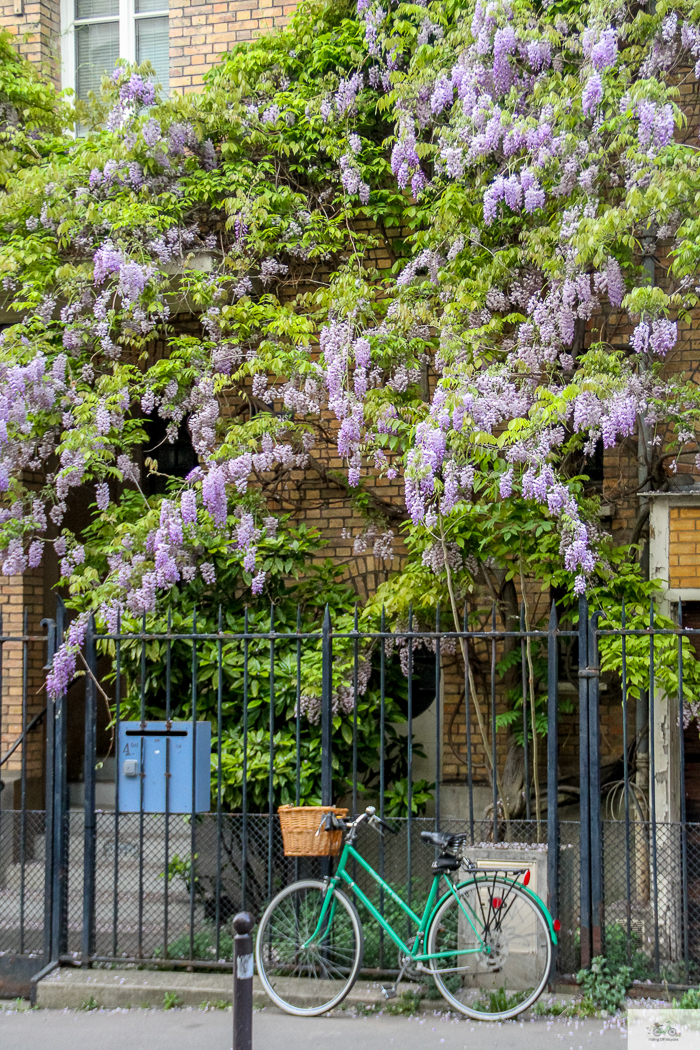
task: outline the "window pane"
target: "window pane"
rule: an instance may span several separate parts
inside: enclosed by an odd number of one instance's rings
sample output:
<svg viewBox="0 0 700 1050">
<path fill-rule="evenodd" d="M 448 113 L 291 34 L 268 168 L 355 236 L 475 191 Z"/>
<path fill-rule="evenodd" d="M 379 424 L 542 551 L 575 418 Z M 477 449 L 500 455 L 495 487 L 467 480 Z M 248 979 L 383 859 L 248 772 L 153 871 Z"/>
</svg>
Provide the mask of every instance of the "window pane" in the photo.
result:
<svg viewBox="0 0 700 1050">
<path fill-rule="evenodd" d="M 152 64 L 156 72 L 156 79 L 167 93 L 169 82 L 169 20 L 168 16 L 153 18 L 142 18 L 136 19 L 136 60 L 138 64 L 148 61 Z"/>
<path fill-rule="evenodd" d="M 169 7 L 168 0 L 135 0 L 135 10 L 137 14 L 158 11 L 167 11 Z"/>
<path fill-rule="evenodd" d="M 79 98 L 85 100 L 90 90 L 99 93 L 102 75 L 112 71 L 119 54 L 119 22 L 75 26 L 76 67 L 76 93 Z"/>
<path fill-rule="evenodd" d="M 119 0 L 75 0 L 75 19 L 82 19 L 114 16 L 118 16 L 119 12 Z"/>
</svg>

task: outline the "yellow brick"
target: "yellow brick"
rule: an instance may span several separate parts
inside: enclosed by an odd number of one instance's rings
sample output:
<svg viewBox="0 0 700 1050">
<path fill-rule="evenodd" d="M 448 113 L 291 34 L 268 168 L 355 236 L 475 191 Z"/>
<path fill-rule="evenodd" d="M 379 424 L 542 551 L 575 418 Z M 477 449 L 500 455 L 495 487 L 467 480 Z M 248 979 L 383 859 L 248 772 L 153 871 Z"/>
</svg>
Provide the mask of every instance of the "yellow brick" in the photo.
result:
<svg viewBox="0 0 700 1050">
<path fill-rule="evenodd" d="M 671 538 L 670 547 L 672 550 L 677 544 L 686 543 L 696 543 L 698 538 L 697 533 L 688 530 L 681 531 L 674 533 Z"/>
</svg>

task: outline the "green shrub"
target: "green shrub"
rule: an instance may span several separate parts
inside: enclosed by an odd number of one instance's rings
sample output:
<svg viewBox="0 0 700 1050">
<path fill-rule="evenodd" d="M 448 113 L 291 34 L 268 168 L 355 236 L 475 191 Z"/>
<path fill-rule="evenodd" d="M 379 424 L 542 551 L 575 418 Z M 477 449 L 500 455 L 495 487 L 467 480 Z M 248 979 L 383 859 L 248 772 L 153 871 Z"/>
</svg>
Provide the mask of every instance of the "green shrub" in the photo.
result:
<svg viewBox="0 0 700 1050">
<path fill-rule="evenodd" d="M 385 1005 L 384 1010 L 388 1013 L 394 1015 L 403 1015 L 416 1013 L 419 1009 L 421 996 L 418 992 L 407 991 L 402 993 L 395 1000 L 391 1000 Z"/>
<path fill-rule="evenodd" d="M 626 927 L 618 922 L 605 928 L 605 957 L 613 972 L 624 966 L 629 966 L 631 970 L 631 980 L 645 980 L 652 976 L 654 969 L 653 960 L 641 949 L 642 939 L 637 932 L 631 931 L 629 941 L 629 955 L 628 951 L 628 940 Z"/>
<path fill-rule="evenodd" d="M 589 1003 L 593 1011 L 599 1012 L 604 1016 L 616 1013 L 624 1004 L 627 990 L 632 979 L 630 966 L 620 965 L 613 969 L 604 955 L 593 959 L 590 969 L 578 971 L 577 980 L 583 989 L 584 997 L 580 1006 L 581 1010 L 588 1010 Z"/>
<path fill-rule="evenodd" d="M 690 1009 L 700 1009 L 700 989 L 687 989 L 684 993 L 680 1001 L 673 999 L 673 1008 Z"/>
<path fill-rule="evenodd" d="M 533 1006 L 532 1011 L 535 1016 L 561 1016 L 563 1015 L 570 1016 L 572 1011 L 573 1003 L 562 1000 L 554 999 L 550 997 L 549 999 L 540 999 Z"/>
<path fill-rule="evenodd" d="M 473 1008 L 478 1011 L 485 1013 L 502 1013 L 514 1007 L 524 1000 L 532 991 L 532 989 L 516 992 L 509 996 L 504 988 L 500 988 L 489 993 L 483 996 L 473 1004 Z"/>
</svg>

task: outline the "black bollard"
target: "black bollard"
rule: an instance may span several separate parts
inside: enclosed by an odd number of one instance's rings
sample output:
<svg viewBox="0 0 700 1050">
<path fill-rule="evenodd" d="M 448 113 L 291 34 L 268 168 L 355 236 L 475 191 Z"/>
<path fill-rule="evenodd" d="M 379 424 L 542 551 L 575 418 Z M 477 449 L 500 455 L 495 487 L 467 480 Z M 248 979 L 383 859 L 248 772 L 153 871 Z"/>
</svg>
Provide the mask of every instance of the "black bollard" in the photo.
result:
<svg viewBox="0 0 700 1050">
<path fill-rule="evenodd" d="M 240 912 L 232 919 L 235 932 L 234 944 L 233 989 L 233 1050 L 252 1050 L 253 988 L 254 959 L 251 932 L 254 925 L 253 917 L 248 912 Z"/>
</svg>

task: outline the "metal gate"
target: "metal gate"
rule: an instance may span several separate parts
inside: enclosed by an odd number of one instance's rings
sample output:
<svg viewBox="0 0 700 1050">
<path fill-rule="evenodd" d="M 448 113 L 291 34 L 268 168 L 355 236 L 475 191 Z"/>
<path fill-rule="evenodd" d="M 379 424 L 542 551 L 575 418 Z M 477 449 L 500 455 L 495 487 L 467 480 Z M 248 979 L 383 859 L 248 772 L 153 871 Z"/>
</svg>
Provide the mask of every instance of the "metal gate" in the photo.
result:
<svg viewBox="0 0 700 1050">
<path fill-rule="evenodd" d="M 53 658 L 55 642 L 55 624 L 53 620 L 42 620 L 43 635 L 31 634 L 28 629 L 28 613 L 26 609 L 20 619 L 18 632 L 7 631 L 0 611 L 0 741 L 3 737 L 4 724 L 15 718 L 19 732 L 0 757 L 0 939 L 0 997 L 27 995 L 31 978 L 51 956 L 52 895 L 49 889 L 54 871 L 52 811 L 54 797 L 53 712 L 47 709 L 45 690 L 33 688 L 42 681 Z M 41 772 L 40 777 L 35 776 L 37 764 Z M 46 730 L 46 749 L 42 736 Z"/>
<path fill-rule="evenodd" d="M 498 627 L 496 607 L 485 622 L 474 627 L 466 615 L 462 631 L 444 630 L 438 611 L 434 626 L 416 625 L 411 615 L 401 631 L 387 629 L 334 631 L 329 614 L 315 629 L 276 624 L 274 608 L 238 631 L 202 630 L 195 616 L 188 630 L 123 629 L 107 635 L 89 625 L 84 651 L 84 766 L 81 805 L 70 799 L 67 769 L 68 700 L 64 696 L 33 714 L 27 674 L 30 647 L 41 645 L 47 666 L 65 634 L 66 615 L 60 601 L 55 621 L 43 621 L 45 636 L 0 635 L 0 673 L 6 686 L 9 648 L 22 652 L 22 732 L 1 759 L 0 773 L 18 753 L 22 755 L 13 806 L 0 809 L 0 995 L 26 993 L 30 976 L 59 963 L 87 966 L 130 961 L 152 966 L 229 968 L 232 949 L 229 918 L 243 906 L 257 914 L 277 888 L 302 875 L 320 872 L 323 860 L 285 858 L 276 814 L 283 766 L 292 802 L 304 801 L 305 778 L 317 776 L 322 803 L 336 802 L 341 782 L 345 804 L 353 811 L 363 808 L 363 770 L 358 760 L 364 660 L 371 661 L 379 738 L 373 792 L 383 817 L 392 819 L 400 834 L 365 842 L 368 859 L 418 907 L 427 887 L 432 854 L 419 841 L 422 828 L 465 831 L 474 849 L 546 849 L 547 904 L 562 924 L 558 969 L 572 973 L 624 934 L 626 955 L 650 976 L 686 981 L 700 972 L 700 946 L 693 936 L 693 874 L 700 871 L 700 832 L 685 822 L 680 779 L 680 819 L 656 820 L 655 648 L 677 639 L 678 728 L 684 723 L 683 640 L 692 633 L 679 626 L 656 627 L 652 602 L 649 626 L 633 628 L 603 619 L 581 600 L 578 625 L 560 629 L 554 604 L 546 630 Z M 164 812 L 121 812 L 117 776 L 111 806 L 105 804 L 96 751 L 98 704 L 109 704 L 115 740 L 126 717 L 146 727 L 160 717 L 165 725 L 207 717 L 214 732 L 209 812 L 172 813 L 166 796 Z M 474 813 L 474 723 L 478 711 L 490 735 L 491 763 L 499 769 L 500 654 L 504 643 L 520 651 L 526 807 L 522 819 L 505 819 L 496 776 L 491 778 L 492 812 L 487 820 Z M 441 706 L 445 649 L 461 652 L 466 736 L 465 815 L 459 819 L 442 811 L 440 776 L 444 728 Z M 561 645 L 577 644 L 580 819 L 559 821 L 559 662 Z M 622 645 L 621 695 L 623 736 L 617 818 L 601 789 L 600 644 L 609 637 Z M 629 738 L 628 704 L 636 686 L 627 678 L 626 647 L 641 636 L 649 646 L 648 732 L 649 806 L 642 812 L 631 772 L 635 741 Z M 433 816 L 417 815 L 413 804 L 417 654 L 422 651 L 424 681 L 432 678 L 436 778 Z M 527 723 L 533 700 L 528 646 L 539 645 L 547 666 L 535 687 L 546 695 L 546 815 L 533 816 L 532 745 Z M 406 732 L 397 745 L 390 726 L 389 663 L 399 650 L 406 674 Z M 45 807 L 33 810 L 29 804 L 28 741 L 45 720 Z M 312 650 L 320 665 L 320 707 L 317 724 L 303 715 L 302 656 Z M 400 764 L 406 773 L 406 809 L 386 813 L 391 747 L 404 746 Z M 366 965 L 375 972 L 395 970 L 396 960 L 380 936 L 367 929 Z M 222 741 L 230 730 L 240 742 L 234 778 L 240 786 L 239 802 L 227 805 L 226 792 L 232 773 Z M 337 701 L 343 685 L 348 767 L 337 766 Z M 295 753 L 282 754 L 278 726 L 290 709 L 296 728 Z M 235 685 L 224 679 L 225 654 L 234 652 L 239 663 Z M 483 672 L 475 698 L 473 668 L 480 659 Z M 154 684 L 152 653 L 163 673 Z M 677 776 L 684 777 L 681 745 Z"/>
</svg>

